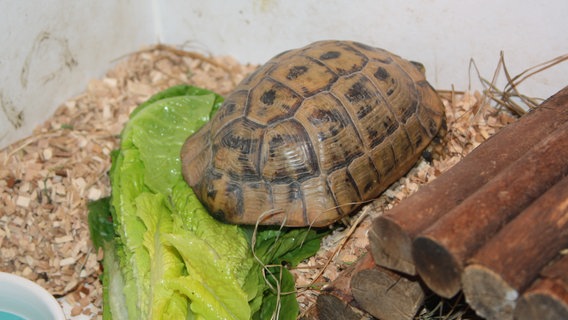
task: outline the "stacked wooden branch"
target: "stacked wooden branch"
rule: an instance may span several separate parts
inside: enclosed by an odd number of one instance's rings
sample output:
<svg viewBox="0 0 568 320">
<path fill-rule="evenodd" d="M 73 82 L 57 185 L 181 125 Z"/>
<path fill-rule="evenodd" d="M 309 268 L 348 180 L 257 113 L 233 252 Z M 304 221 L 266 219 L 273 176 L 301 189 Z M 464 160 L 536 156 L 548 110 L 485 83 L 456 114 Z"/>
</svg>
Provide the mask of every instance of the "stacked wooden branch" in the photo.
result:
<svg viewBox="0 0 568 320">
<path fill-rule="evenodd" d="M 540 273 L 539 278 L 530 288 L 525 291 L 523 295 L 519 300 L 514 312 L 515 319 L 519 320 L 542 319 L 568 319 L 568 277 L 567 273 L 568 267 L 568 255 L 563 255 L 557 260 L 549 265 Z"/>
<path fill-rule="evenodd" d="M 369 233 L 371 252 L 379 265 L 420 277 L 429 288 L 442 297 L 451 297 L 463 289 L 468 302 L 481 316 L 492 319 L 511 319 L 519 297 L 538 276 L 540 271 L 564 248 L 568 247 L 568 144 L 568 87 L 546 101 L 538 109 L 509 126 L 481 145 L 454 167 L 386 214 L 376 219 Z M 536 309 L 534 299 L 522 297 L 524 308 Z M 559 304 L 568 307 L 568 298 Z"/>
<path fill-rule="evenodd" d="M 395 319 L 408 320 L 413 319 L 415 314 L 424 302 L 425 292 L 423 287 L 416 277 L 409 277 L 377 265 L 371 255 L 367 253 L 360 258 L 356 263 L 344 271 L 327 287 L 319 295 L 314 309 L 308 318 L 323 320 L 334 320 L 338 319 L 351 320 L 365 319 L 367 314 L 379 319 Z"/>
<path fill-rule="evenodd" d="M 371 254 L 362 259 L 324 292 L 317 304 L 323 312 L 328 310 L 323 301 L 332 299 L 334 306 L 350 309 L 354 312 L 362 310 L 380 319 L 412 319 L 424 298 L 424 285 L 442 297 L 451 298 L 462 289 L 470 306 L 481 316 L 490 319 L 542 319 L 568 319 L 568 178 L 568 86 L 535 110 L 504 129 L 474 150 L 459 163 L 384 215 L 374 220 L 369 235 Z"/>
</svg>

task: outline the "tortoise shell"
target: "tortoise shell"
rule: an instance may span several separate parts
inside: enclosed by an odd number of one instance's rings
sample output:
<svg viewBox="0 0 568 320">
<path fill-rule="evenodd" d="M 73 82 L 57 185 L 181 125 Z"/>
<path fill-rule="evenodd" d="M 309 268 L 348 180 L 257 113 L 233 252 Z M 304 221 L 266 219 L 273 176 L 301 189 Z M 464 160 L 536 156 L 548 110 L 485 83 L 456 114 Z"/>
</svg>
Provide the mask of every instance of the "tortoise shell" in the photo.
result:
<svg viewBox="0 0 568 320">
<path fill-rule="evenodd" d="M 426 80 L 420 64 L 407 61 L 394 54 L 356 42 L 338 41 L 319 41 L 302 48 L 284 52 L 274 57 L 241 82 L 229 96 L 209 123 L 187 139 L 182 149 L 182 171 L 185 179 L 212 215 L 223 221 L 239 224 L 280 224 L 288 226 L 325 226 L 351 213 L 363 203 L 376 197 L 411 168 L 444 122 L 443 103 Z"/>
</svg>

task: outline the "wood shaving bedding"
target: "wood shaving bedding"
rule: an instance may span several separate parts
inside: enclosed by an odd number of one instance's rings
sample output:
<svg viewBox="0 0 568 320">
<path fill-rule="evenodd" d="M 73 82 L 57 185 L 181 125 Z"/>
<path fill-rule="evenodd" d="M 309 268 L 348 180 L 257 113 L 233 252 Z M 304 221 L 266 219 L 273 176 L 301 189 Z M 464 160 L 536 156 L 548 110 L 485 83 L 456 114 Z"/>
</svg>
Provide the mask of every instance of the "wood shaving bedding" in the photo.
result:
<svg viewBox="0 0 568 320">
<path fill-rule="evenodd" d="M 14 273 L 35 281 L 56 296 L 62 296 L 72 306 L 71 315 L 83 315 L 94 318 L 101 316 L 102 286 L 99 280 L 102 253 L 94 250 L 90 241 L 87 220 L 87 202 L 110 195 L 108 172 L 110 165 L 110 152 L 118 147 L 118 137 L 131 111 L 153 94 L 174 85 L 185 83 L 203 87 L 225 95 L 245 76 L 254 70 L 255 66 L 240 64 L 230 57 L 206 57 L 160 45 L 127 56 L 118 63 L 101 79 L 91 80 L 83 94 L 62 104 L 51 118 L 35 130 L 31 136 L 15 143 L 0 151 L 0 271 Z M 298 285 L 300 306 L 304 310 L 313 305 L 319 289 L 363 253 L 368 243 L 366 234 L 371 218 L 387 210 L 418 189 L 419 185 L 430 181 L 456 163 L 471 150 L 514 119 L 508 112 L 498 112 L 484 102 L 481 94 L 467 94 L 444 97 L 448 124 L 448 134 L 440 146 L 442 156 L 431 164 L 423 160 L 405 177 L 396 183 L 375 201 L 362 210 L 367 215 L 355 229 L 347 241 L 342 240 L 349 231 L 348 227 L 339 228 L 326 238 L 319 253 L 293 270 Z M 333 259 L 319 278 L 315 279 L 328 259 Z M 354 222 L 360 214 L 349 218 Z"/>
<path fill-rule="evenodd" d="M 110 186 L 107 173 L 110 167 L 110 152 L 118 147 L 118 137 L 132 110 L 152 95 L 171 86 L 183 83 L 189 83 L 214 90 L 221 94 L 227 94 L 245 75 L 253 70 L 254 66 L 242 66 L 230 57 L 218 57 L 205 61 L 192 55 L 186 56 L 160 45 L 160 50 L 150 49 L 134 54 L 117 64 L 104 78 L 92 80 L 84 93 L 60 106 L 52 117 L 34 131 L 31 136 L 15 143 L 0 151 L 0 248 L 1 252 L 0 271 L 21 275 L 38 283 L 56 296 L 65 296 L 74 307 L 73 315 L 81 313 L 88 302 L 101 309 L 102 287 L 99 281 L 101 253 L 94 250 L 90 241 L 87 220 L 87 202 L 110 195 Z M 100 310 L 93 311 L 86 309 L 88 313 L 99 314 Z"/>
</svg>

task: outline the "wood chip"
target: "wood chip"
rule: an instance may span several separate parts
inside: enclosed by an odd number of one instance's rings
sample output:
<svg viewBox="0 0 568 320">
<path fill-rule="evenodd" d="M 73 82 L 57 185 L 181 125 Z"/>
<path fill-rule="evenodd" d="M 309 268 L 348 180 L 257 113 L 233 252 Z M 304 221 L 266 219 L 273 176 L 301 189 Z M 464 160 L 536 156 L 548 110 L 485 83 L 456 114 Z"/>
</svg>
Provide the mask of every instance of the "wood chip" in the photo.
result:
<svg viewBox="0 0 568 320">
<path fill-rule="evenodd" d="M 72 241 L 73 240 L 73 236 L 69 235 L 65 235 L 67 236 L 58 237 L 54 239 L 54 242 L 58 244 L 59 244 Z"/>
<path fill-rule="evenodd" d="M 80 305 L 77 305 L 73 307 L 70 314 L 72 316 L 77 316 L 81 314 L 83 309 L 84 308 Z"/>
<path fill-rule="evenodd" d="M 31 201 L 31 200 L 29 197 L 25 196 L 18 196 L 16 201 L 16 205 L 17 205 L 24 208 L 28 208 Z"/>
<path fill-rule="evenodd" d="M 75 258 L 71 257 L 70 258 L 66 258 L 62 260 L 59 262 L 59 266 L 63 267 L 66 266 L 70 265 L 75 264 L 76 260 Z"/>
</svg>

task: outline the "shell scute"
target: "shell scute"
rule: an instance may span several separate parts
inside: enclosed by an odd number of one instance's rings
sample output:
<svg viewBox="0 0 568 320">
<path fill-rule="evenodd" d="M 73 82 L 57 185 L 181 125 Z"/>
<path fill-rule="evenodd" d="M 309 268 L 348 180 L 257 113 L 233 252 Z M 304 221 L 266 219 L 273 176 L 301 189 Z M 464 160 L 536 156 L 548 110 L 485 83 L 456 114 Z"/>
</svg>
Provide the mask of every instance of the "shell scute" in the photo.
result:
<svg viewBox="0 0 568 320">
<path fill-rule="evenodd" d="M 263 130 L 263 127 L 255 123 L 244 118 L 238 118 L 230 126 L 226 126 L 214 136 L 212 149 L 214 156 L 212 163 L 212 167 L 219 172 L 224 172 L 236 181 L 258 179 L 260 178 L 257 159 L 260 151 L 259 146 Z"/>
<path fill-rule="evenodd" d="M 348 113 L 338 102 L 334 97 L 328 94 L 321 94 L 317 98 L 305 100 L 301 110 L 304 112 L 296 114 L 296 119 L 302 124 L 312 141 L 311 145 L 315 152 L 318 160 L 320 169 L 324 172 L 332 172 L 338 168 L 345 166 L 345 164 L 360 156 L 364 153 L 360 137 Z"/>
<path fill-rule="evenodd" d="M 245 113 L 247 118 L 262 125 L 267 125 L 289 117 L 294 114 L 301 104 L 303 98 L 294 91 L 281 83 L 270 78 L 264 78 L 250 91 L 250 95 L 247 100 L 241 103 L 246 103 L 246 109 Z"/>
<path fill-rule="evenodd" d="M 338 97 L 342 105 L 350 105 L 350 108 L 346 108 L 351 114 L 351 119 L 354 119 L 354 127 L 357 131 L 365 148 L 369 150 L 380 144 L 389 135 L 395 130 L 398 124 L 393 113 L 386 100 L 381 96 L 368 78 L 360 73 L 352 76 L 343 78 L 337 82 L 332 90 Z"/>
<path fill-rule="evenodd" d="M 319 167 L 315 152 L 310 146 L 309 135 L 301 124 L 293 120 L 289 120 L 275 125 L 272 129 L 266 131 L 262 144 L 262 153 L 259 162 L 260 170 L 265 181 L 279 183 L 290 183 L 294 181 L 302 181 L 309 177 L 319 174 Z"/>
<path fill-rule="evenodd" d="M 310 50 L 310 55 L 322 62 L 336 74 L 340 76 L 361 71 L 366 65 L 369 60 L 369 58 L 364 54 L 352 47 L 347 45 L 328 42 L 322 42 L 320 46 L 316 46 L 317 49 Z"/>
<path fill-rule="evenodd" d="M 360 202 L 362 199 L 356 184 L 346 167 L 342 167 L 329 174 L 327 178 L 328 187 L 332 194 L 340 216 L 342 216 L 353 211 L 356 207 L 360 206 Z"/>
<path fill-rule="evenodd" d="M 267 74 L 270 78 L 280 83 L 285 83 L 290 89 L 304 97 L 309 97 L 320 92 L 327 90 L 337 79 L 337 75 L 319 61 L 310 57 L 302 56 L 296 56 L 285 62 L 279 64 Z"/>
<path fill-rule="evenodd" d="M 361 199 L 371 199 L 373 195 L 376 195 L 376 190 L 380 188 L 380 175 L 372 162 L 367 155 L 353 160 L 347 167 L 348 173 L 352 178 L 357 188 Z"/>
</svg>

